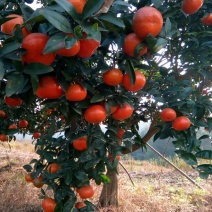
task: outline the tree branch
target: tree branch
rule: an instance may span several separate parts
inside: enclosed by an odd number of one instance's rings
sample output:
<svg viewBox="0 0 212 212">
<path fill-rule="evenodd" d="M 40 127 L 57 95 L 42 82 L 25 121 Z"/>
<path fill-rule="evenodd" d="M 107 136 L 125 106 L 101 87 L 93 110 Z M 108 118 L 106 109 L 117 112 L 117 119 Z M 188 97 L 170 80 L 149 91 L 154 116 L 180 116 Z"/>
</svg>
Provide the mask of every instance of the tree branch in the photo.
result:
<svg viewBox="0 0 212 212">
<path fill-rule="evenodd" d="M 115 0 L 105 0 L 104 4 L 102 6 L 99 11 L 94 15 L 97 15 L 103 13 L 107 13 L 109 10 L 114 1 Z"/>
</svg>

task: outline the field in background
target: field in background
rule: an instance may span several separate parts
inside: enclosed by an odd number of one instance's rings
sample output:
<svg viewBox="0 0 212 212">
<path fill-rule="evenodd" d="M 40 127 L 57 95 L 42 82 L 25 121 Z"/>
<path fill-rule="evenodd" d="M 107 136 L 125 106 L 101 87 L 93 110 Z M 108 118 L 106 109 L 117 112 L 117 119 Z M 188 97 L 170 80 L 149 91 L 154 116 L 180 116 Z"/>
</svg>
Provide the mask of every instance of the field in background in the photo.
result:
<svg viewBox="0 0 212 212">
<path fill-rule="evenodd" d="M 194 171 L 182 161 L 176 159 L 172 162 L 184 171 L 201 186 L 205 189 L 199 189 L 162 160 L 136 161 L 129 157 L 127 160 L 120 160 L 124 167 L 128 170 L 128 174 L 124 170 L 120 165 L 119 184 L 119 208 L 100 208 L 99 212 L 160 212 L 164 211 L 171 212 L 211 212 L 212 204 L 212 198 L 211 194 L 212 188 L 212 179 L 204 180 L 198 178 L 198 174 Z M 40 191 L 31 184 L 25 182 L 24 177 L 24 171 L 22 166 L 27 163 L 33 158 L 38 157 L 34 152 L 33 145 L 29 142 L 20 142 L 11 142 L 10 147 L 4 143 L 0 143 L 0 212 L 41 212 L 40 201 L 38 198 Z M 95 186 L 96 191 L 95 196 L 92 200 L 96 205 L 98 202 L 98 198 L 101 192 L 101 186 Z M 129 174 L 134 183 L 133 187 L 128 175 Z"/>
</svg>

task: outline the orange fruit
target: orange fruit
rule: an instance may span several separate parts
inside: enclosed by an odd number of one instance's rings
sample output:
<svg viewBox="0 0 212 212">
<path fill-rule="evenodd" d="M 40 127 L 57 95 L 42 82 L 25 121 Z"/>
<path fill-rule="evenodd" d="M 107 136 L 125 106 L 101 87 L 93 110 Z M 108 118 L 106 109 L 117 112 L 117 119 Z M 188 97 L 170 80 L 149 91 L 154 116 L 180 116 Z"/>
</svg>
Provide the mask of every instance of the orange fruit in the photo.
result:
<svg viewBox="0 0 212 212">
<path fill-rule="evenodd" d="M 76 42 L 72 47 L 68 49 L 64 47 L 63 48 L 56 51 L 55 53 L 62 56 L 70 57 L 74 56 L 79 52 L 80 48 L 80 43 L 81 42 L 77 41 Z M 65 46 L 65 41 L 63 41 L 62 45 Z M 66 35 L 72 37 L 74 36 L 70 34 L 69 34 L 70 35 Z"/>
<path fill-rule="evenodd" d="M 54 199 L 47 197 L 45 198 L 44 198 L 41 204 L 42 208 L 43 208 L 44 212 L 54 212 L 54 208 L 55 209 L 57 203 L 56 203 Z"/>
<path fill-rule="evenodd" d="M 103 74 L 103 82 L 108 85 L 115 86 L 119 85 L 119 83 L 120 85 L 123 79 L 123 74 L 121 70 L 116 68 L 113 68 L 109 70 Z"/>
<path fill-rule="evenodd" d="M 14 98 L 6 96 L 5 96 L 4 100 L 7 105 L 11 107 L 16 107 L 20 106 L 23 102 L 22 99 L 18 98 Z"/>
<path fill-rule="evenodd" d="M 25 181 L 28 182 L 33 182 L 33 177 L 32 179 L 31 173 L 27 173 L 26 175 L 25 173 Z"/>
<path fill-rule="evenodd" d="M 150 6 L 147 6 L 140 8 L 135 14 L 133 18 L 132 24 L 134 32 L 139 38 L 144 39 L 150 34 L 154 37 L 158 35 L 160 32 L 162 28 L 163 24 L 163 18 L 160 12 L 156 9 Z"/>
<path fill-rule="evenodd" d="M 86 206 L 87 205 L 83 202 L 78 202 L 75 204 L 75 208 L 80 209 Z"/>
<path fill-rule="evenodd" d="M 161 119 L 166 122 L 168 122 L 172 121 L 176 118 L 177 114 L 176 114 L 175 110 L 174 110 L 171 108 L 165 108 L 165 110 L 164 108 L 160 114 Z"/>
<path fill-rule="evenodd" d="M 0 141 L 1 141 L 3 142 L 8 141 L 8 136 L 4 134 L 0 134 Z"/>
<path fill-rule="evenodd" d="M 16 25 L 22 25 L 24 22 L 23 17 L 19 15 L 15 14 L 11 14 L 6 17 L 8 18 L 14 18 L 10 20 L 8 21 L 7 21 L 1 25 L 1 31 L 6 34 L 11 35 L 12 35 L 12 34 L 15 29 Z M 25 26 L 24 28 L 23 26 L 22 31 L 24 37 L 28 35 L 29 33 L 29 32 Z"/>
<path fill-rule="evenodd" d="M 124 41 L 123 48 L 124 53 L 128 55 L 128 56 L 135 57 L 135 54 L 134 54 L 136 46 L 140 43 L 142 42 L 142 38 L 141 40 L 135 33 L 131 33 L 126 36 Z M 144 55 L 147 51 L 147 47 L 144 43 L 143 46 L 144 47 L 140 50 L 139 55 L 140 56 Z"/>
<path fill-rule="evenodd" d="M 144 74 L 139 71 L 135 71 L 135 82 L 132 86 L 129 73 L 126 73 L 123 78 L 123 82 L 122 82 L 125 89 L 129 91 L 136 92 L 140 90 L 144 87 L 146 83 L 146 79 L 144 75 Z"/>
<path fill-rule="evenodd" d="M 33 138 L 36 139 L 38 139 L 41 135 L 42 134 L 38 132 L 34 132 L 33 134 Z"/>
<path fill-rule="evenodd" d="M 49 36 L 45 34 L 39 33 L 32 33 L 28 35 L 23 39 L 23 41 L 21 47 L 22 48 L 26 50 L 25 54 L 22 55 L 22 62 L 25 63 L 29 64 L 34 62 L 41 63 L 47 65 L 51 65 L 53 62 L 55 58 L 55 53 L 49 53 L 44 55 L 43 52 L 44 49 L 49 39 Z"/>
<path fill-rule="evenodd" d="M 121 128 L 119 128 L 117 133 L 117 137 L 120 139 L 122 139 L 125 132 L 125 130 Z"/>
<path fill-rule="evenodd" d="M 8 129 L 18 129 L 17 125 L 15 124 L 10 124 L 8 127 Z"/>
<path fill-rule="evenodd" d="M 84 117 L 87 122 L 95 124 L 99 123 L 105 120 L 107 115 L 106 110 L 102 105 L 92 105 L 86 109 L 84 113 Z"/>
<path fill-rule="evenodd" d="M 79 84 L 72 84 L 74 85 L 70 85 L 67 90 L 65 94 L 67 100 L 72 101 L 81 101 L 85 99 L 87 95 L 87 91 L 84 87 Z"/>
<path fill-rule="evenodd" d="M 84 186 L 80 187 L 77 191 L 79 195 L 82 199 L 91 198 L 94 194 L 95 193 L 93 187 L 89 185 L 90 186 Z"/>
<path fill-rule="evenodd" d="M 37 88 L 36 94 L 39 98 L 56 99 L 60 98 L 63 94 L 63 91 L 57 80 L 54 76 L 45 76 L 40 79 L 38 90 Z M 52 109 L 49 109 L 47 112 L 48 115 L 50 115 L 52 111 Z"/>
<path fill-rule="evenodd" d="M 134 109 L 129 104 L 125 103 L 123 105 L 119 106 L 118 107 L 116 111 L 112 114 L 112 117 L 117 120 L 124 120 L 130 117 L 133 113 Z"/>
<path fill-rule="evenodd" d="M 181 7 L 182 10 L 185 14 L 190 15 L 191 15 L 197 12 L 203 4 L 204 0 L 183 0 Z"/>
<path fill-rule="evenodd" d="M 66 0 L 69 2 L 74 6 L 77 12 L 81 14 L 85 5 L 87 1 L 88 0 Z"/>
<path fill-rule="evenodd" d="M 47 172 L 53 174 L 53 173 L 57 173 L 59 171 L 60 167 L 61 166 L 57 163 L 52 163 L 50 164 L 49 164 L 47 168 Z"/>
<path fill-rule="evenodd" d="M 91 57 L 99 46 L 100 45 L 99 41 L 92 39 L 87 39 L 87 35 L 85 33 L 83 37 L 80 41 L 80 49 L 77 55 L 81 58 L 87 58 Z"/>
<path fill-rule="evenodd" d="M 77 139 L 76 138 L 73 142 L 73 145 L 75 149 L 79 151 L 83 151 L 87 149 L 87 137 L 82 137 Z"/>
<path fill-rule="evenodd" d="M 43 181 L 43 177 L 39 176 L 40 177 L 35 177 L 37 178 L 33 179 L 33 183 L 32 181 L 33 185 L 37 188 L 41 188 L 44 184 Z"/>
<path fill-rule="evenodd" d="M 2 110 L 0 110 L 0 117 L 4 119 L 7 117 L 6 113 Z"/>
<path fill-rule="evenodd" d="M 19 123 L 19 127 L 22 128 L 26 128 L 28 125 L 28 121 L 26 120 L 20 120 Z"/>
<path fill-rule="evenodd" d="M 181 131 L 186 130 L 190 127 L 191 123 L 189 119 L 185 116 L 181 116 L 179 117 L 178 117 L 173 121 L 172 126 L 176 131 Z"/>
<path fill-rule="evenodd" d="M 211 12 L 208 16 L 204 16 L 202 19 L 203 26 L 204 25 L 208 26 L 212 25 L 212 14 Z"/>
</svg>

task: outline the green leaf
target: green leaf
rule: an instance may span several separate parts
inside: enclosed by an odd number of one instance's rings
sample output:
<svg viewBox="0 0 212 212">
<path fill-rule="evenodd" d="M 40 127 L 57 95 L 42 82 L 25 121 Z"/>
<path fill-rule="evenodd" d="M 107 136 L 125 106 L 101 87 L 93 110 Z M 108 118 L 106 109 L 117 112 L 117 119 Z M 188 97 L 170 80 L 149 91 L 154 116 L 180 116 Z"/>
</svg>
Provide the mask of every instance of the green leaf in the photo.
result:
<svg viewBox="0 0 212 212">
<path fill-rule="evenodd" d="M 86 182 L 90 180 L 89 179 L 86 173 L 82 170 L 77 170 L 79 171 L 75 172 L 75 177 L 82 182 Z"/>
<path fill-rule="evenodd" d="M 96 94 L 98 95 L 93 96 L 90 101 L 91 103 L 100 102 L 104 100 L 104 96 L 100 95 L 101 94 Z"/>
<path fill-rule="evenodd" d="M 100 15 L 98 18 L 98 19 L 106 21 L 114 25 L 124 28 L 125 26 L 123 22 L 118 17 L 108 13 L 106 14 Z"/>
<path fill-rule="evenodd" d="M 94 13 L 98 11 L 101 7 L 105 1 L 106 0 L 88 0 L 85 5 L 83 9 L 82 15 L 83 19 L 85 19 L 92 15 Z"/>
<path fill-rule="evenodd" d="M 212 159 L 212 150 L 203 150 L 201 151 L 196 153 L 195 155 L 197 158 L 208 159 Z"/>
<path fill-rule="evenodd" d="M 50 10 L 46 8 L 44 9 L 42 9 L 38 12 L 41 14 L 56 28 L 61 31 L 67 33 L 72 33 L 73 31 L 68 20 L 64 16 L 57 12 L 52 10 Z"/>
<path fill-rule="evenodd" d="M 191 153 L 181 150 L 176 150 L 178 151 L 175 151 L 187 164 L 192 165 L 197 165 L 197 160 L 195 156 L 196 155 L 194 155 Z"/>
<path fill-rule="evenodd" d="M 129 74 L 130 78 L 130 81 L 133 86 L 135 83 L 136 78 L 135 77 L 135 73 L 133 65 L 131 61 L 129 59 L 127 62 L 127 67 L 128 69 L 127 70 Z"/>
<path fill-rule="evenodd" d="M 139 56 L 140 51 L 142 51 L 145 47 L 146 45 L 142 43 L 138 43 L 140 44 L 137 44 L 135 50 L 134 49 L 134 54 L 136 58 Z"/>
<path fill-rule="evenodd" d="M 154 52 L 157 52 L 166 46 L 168 42 L 167 40 L 163 38 L 159 38 L 157 41 L 157 42 L 153 48 Z"/>
<path fill-rule="evenodd" d="M 203 165 L 198 165 L 197 168 L 198 169 L 203 172 L 205 172 L 211 174 L 212 174 L 212 164 L 201 164 Z"/>
<path fill-rule="evenodd" d="M 5 72 L 3 63 L 1 59 L 0 60 L 0 81 L 3 79 Z"/>
<path fill-rule="evenodd" d="M 55 52 L 60 49 L 64 47 L 65 47 L 65 43 L 64 40 L 66 36 L 66 34 L 60 33 L 57 34 L 52 36 L 51 36 L 46 45 L 43 51 L 43 53 L 44 55 L 50 53 Z"/>
<path fill-rule="evenodd" d="M 31 172 L 32 170 L 32 166 L 27 164 L 28 165 L 24 165 L 23 167 L 27 172 Z"/>
<path fill-rule="evenodd" d="M 165 32 L 167 36 L 170 32 L 171 30 L 171 22 L 169 18 L 167 18 L 165 24 Z"/>
<path fill-rule="evenodd" d="M 39 86 L 39 79 L 37 75 L 30 75 L 32 87 L 33 89 L 33 93 L 35 94 Z"/>
<path fill-rule="evenodd" d="M 2 47 L 0 49 L 0 57 L 1 57 L 9 53 L 19 49 L 21 44 L 16 42 L 13 42 L 6 44 Z"/>
<path fill-rule="evenodd" d="M 66 0 L 55 0 L 55 2 L 63 8 L 78 24 L 80 21 L 80 19 L 78 14 L 75 8 L 71 3 Z"/>
<path fill-rule="evenodd" d="M 155 7 L 158 8 L 161 6 L 164 1 L 165 0 L 151 0 Z"/>
<path fill-rule="evenodd" d="M 74 196 L 74 192 L 73 195 L 66 201 L 64 205 L 63 212 L 70 212 L 72 208 L 73 208 L 76 201 L 77 200 L 75 194 Z"/>
<path fill-rule="evenodd" d="M 149 50 L 150 48 L 150 50 L 154 48 L 157 42 L 157 40 L 158 39 L 154 38 L 150 33 L 145 40 L 147 44 L 148 48 Z"/>
<path fill-rule="evenodd" d="M 53 68 L 49 66 L 39 63 L 32 63 L 27 65 L 26 65 L 24 69 L 24 73 L 32 75 L 35 75 L 48 73 L 53 71 Z"/>
<path fill-rule="evenodd" d="M 15 72 L 12 73 L 12 74 L 8 76 L 7 82 L 5 90 L 7 96 L 10 96 L 21 90 L 25 85 L 25 81 L 23 75 L 19 73 Z"/>
</svg>

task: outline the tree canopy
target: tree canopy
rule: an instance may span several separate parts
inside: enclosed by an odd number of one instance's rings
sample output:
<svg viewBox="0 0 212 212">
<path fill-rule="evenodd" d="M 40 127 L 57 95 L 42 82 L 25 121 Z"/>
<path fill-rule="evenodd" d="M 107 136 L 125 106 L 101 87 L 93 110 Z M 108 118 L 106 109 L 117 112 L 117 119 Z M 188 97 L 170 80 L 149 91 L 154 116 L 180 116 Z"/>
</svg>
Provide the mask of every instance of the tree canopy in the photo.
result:
<svg viewBox="0 0 212 212">
<path fill-rule="evenodd" d="M 201 142 L 208 138 L 212 128 L 212 109 L 211 96 L 212 74 L 212 22 L 207 23 L 203 21 L 205 17 L 209 17 L 212 11 L 212 4 L 211 0 L 205 0 L 196 13 L 189 15 L 182 10 L 182 0 L 127 0 L 81 0 L 77 6 L 73 1 L 61 0 L 41 0 L 42 7 L 34 10 L 26 4 L 33 2 L 28 0 L 2 0 L 0 4 L 1 15 L 0 20 L 1 27 L 0 38 L 0 129 L 1 139 L 10 141 L 15 138 L 15 133 L 32 134 L 38 132 L 34 137 L 35 149 L 40 159 L 34 159 L 24 167 L 34 179 L 42 181 L 48 188 L 54 190 L 54 198 L 57 204 L 55 211 L 69 211 L 74 207 L 79 189 L 90 185 L 91 179 L 97 184 L 106 183 L 110 181 L 105 174 L 106 167 L 115 167 L 118 162 L 115 156 L 129 153 L 140 148 L 145 149 L 145 144 L 154 135 L 154 142 L 158 139 L 172 138 L 177 154 L 195 169 L 199 171 L 201 177 L 207 178 L 212 172 L 212 165 L 206 161 L 212 159 L 212 150 L 201 150 Z M 176 113 L 176 119 L 171 121 L 162 121 L 159 113 L 166 108 L 172 108 Z M 161 28 L 159 21 L 152 29 L 159 29 L 158 34 L 154 35 L 145 13 L 162 17 Z M 150 128 L 143 138 L 138 134 L 138 125 L 140 121 L 151 122 Z M 85 137 L 86 143 L 83 150 L 76 149 L 74 142 Z M 189 126 L 183 129 L 184 122 L 172 124 L 180 117 L 185 117 L 189 122 Z M 198 138 L 197 131 L 201 127 L 206 128 L 205 134 Z M 58 170 L 54 172 L 49 168 L 50 164 L 59 164 Z M 89 201 L 85 201 L 87 210 L 92 211 L 93 206 Z M 141 27 L 139 20 L 144 17 L 145 22 Z M 154 12 L 139 11 L 144 8 L 152 11 L 154 7 Z M 118 135 L 119 129 L 123 130 L 123 137 Z M 102 124 L 106 126 L 106 133 L 101 128 Z M 41 189 L 44 198 L 45 190 Z M 148 35 L 143 35 L 146 30 Z"/>
</svg>

